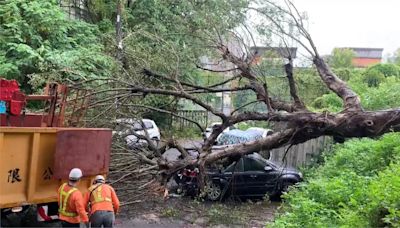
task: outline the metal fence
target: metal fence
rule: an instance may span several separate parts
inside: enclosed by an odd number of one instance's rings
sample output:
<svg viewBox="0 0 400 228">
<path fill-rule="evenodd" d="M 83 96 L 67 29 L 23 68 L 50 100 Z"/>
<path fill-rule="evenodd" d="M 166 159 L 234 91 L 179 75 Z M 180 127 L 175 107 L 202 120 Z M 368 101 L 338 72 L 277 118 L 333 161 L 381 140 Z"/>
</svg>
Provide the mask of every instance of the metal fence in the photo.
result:
<svg viewBox="0 0 400 228">
<path fill-rule="evenodd" d="M 270 153 L 270 160 L 274 161 L 274 162 L 282 164 L 283 166 L 297 168 L 303 166 L 309 165 L 322 151 L 330 148 L 333 143 L 333 138 L 326 136 L 321 136 L 321 137 L 307 141 L 308 142 L 292 146 L 287 152 L 288 146 L 271 150 Z M 285 157 L 286 150 L 287 153 Z"/>
<path fill-rule="evenodd" d="M 208 113 L 207 111 L 199 110 L 179 110 L 175 113 L 178 115 L 194 121 L 198 123 L 203 127 L 207 125 L 208 117 Z M 197 126 L 193 123 L 189 121 L 179 117 L 171 116 L 171 125 L 176 128 L 180 130 L 181 130 L 189 128 L 197 128 Z"/>
<path fill-rule="evenodd" d="M 86 1 L 88 0 L 59 0 L 59 4 L 61 8 L 62 9 L 66 12 L 69 18 L 71 19 L 88 20 L 89 14 L 86 4 Z"/>
</svg>

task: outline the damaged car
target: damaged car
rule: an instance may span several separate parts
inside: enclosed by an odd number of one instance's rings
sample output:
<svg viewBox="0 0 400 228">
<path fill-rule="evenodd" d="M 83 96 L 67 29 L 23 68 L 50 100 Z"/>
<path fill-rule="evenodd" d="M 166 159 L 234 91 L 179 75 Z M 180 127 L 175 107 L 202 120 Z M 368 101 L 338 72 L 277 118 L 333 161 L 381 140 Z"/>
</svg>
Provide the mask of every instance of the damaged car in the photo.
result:
<svg viewBox="0 0 400 228">
<path fill-rule="evenodd" d="M 242 157 L 224 169 L 209 171 L 207 174 L 209 178 L 206 190 L 208 199 L 214 201 L 220 200 L 229 195 L 240 197 L 253 197 L 278 196 L 287 191 L 289 187 L 303 180 L 303 174 L 295 169 L 282 167 L 270 161 L 265 159 L 257 153 L 253 153 Z"/>
</svg>

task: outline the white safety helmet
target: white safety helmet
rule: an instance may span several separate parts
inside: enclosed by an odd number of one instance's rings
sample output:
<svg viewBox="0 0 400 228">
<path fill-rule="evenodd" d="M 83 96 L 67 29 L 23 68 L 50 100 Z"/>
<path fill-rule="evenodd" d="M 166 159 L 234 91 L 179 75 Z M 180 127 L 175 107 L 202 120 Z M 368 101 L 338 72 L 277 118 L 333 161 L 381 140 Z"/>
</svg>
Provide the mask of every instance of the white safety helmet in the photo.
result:
<svg viewBox="0 0 400 228">
<path fill-rule="evenodd" d="M 73 168 L 70 172 L 69 176 L 69 180 L 75 181 L 79 180 L 82 176 L 82 172 L 81 169 L 77 168 Z"/>
<path fill-rule="evenodd" d="M 105 179 L 104 176 L 100 175 L 97 175 L 95 178 L 95 182 L 98 183 L 105 183 Z"/>
</svg>

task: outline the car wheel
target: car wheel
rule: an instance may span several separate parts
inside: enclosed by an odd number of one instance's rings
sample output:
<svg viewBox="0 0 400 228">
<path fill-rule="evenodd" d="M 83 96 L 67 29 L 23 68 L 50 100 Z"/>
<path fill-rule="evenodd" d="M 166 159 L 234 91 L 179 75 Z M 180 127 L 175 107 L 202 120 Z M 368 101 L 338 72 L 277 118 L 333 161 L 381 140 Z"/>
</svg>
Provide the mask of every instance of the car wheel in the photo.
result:
<svg viewBox="0 0 400 228">
<path fill-rule="evenodd" d="M 281 185 L 281 189 L 280 187 L 281 196 L 283 193 L 287 193 L 289 189 L 289 187 L 294 185 L 295 183 L 292 181 L 283 181 Z"/>
<path fill-rule="evenodd" d="M 212 182 L 208 184 L 206 190 L 207 188 L 206 194 L 207 192 L 207 198 L 212 201 L 216 201 L 220 199 L 222 195 L 222 189 L 220 185 Z"/>
</svg>

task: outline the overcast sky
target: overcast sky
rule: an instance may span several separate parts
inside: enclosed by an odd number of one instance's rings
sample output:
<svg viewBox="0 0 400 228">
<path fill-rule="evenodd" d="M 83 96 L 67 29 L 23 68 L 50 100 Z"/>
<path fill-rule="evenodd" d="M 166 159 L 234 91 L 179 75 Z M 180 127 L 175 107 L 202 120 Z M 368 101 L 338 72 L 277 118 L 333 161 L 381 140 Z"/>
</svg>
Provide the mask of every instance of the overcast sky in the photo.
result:
<svg viewBox="0 0 400 228">
<path fill-rule="evenodd" d="M 293 0 L 299 11 L 307 11 L 309 22 L 308 28 L 321 54 L 329 54 L 334 47 L 361 47 L 384 48 L 384 56 L 388 53 L 392 53 L 398 48 L 400 48 L 400 0 Z"/>
</svg>

